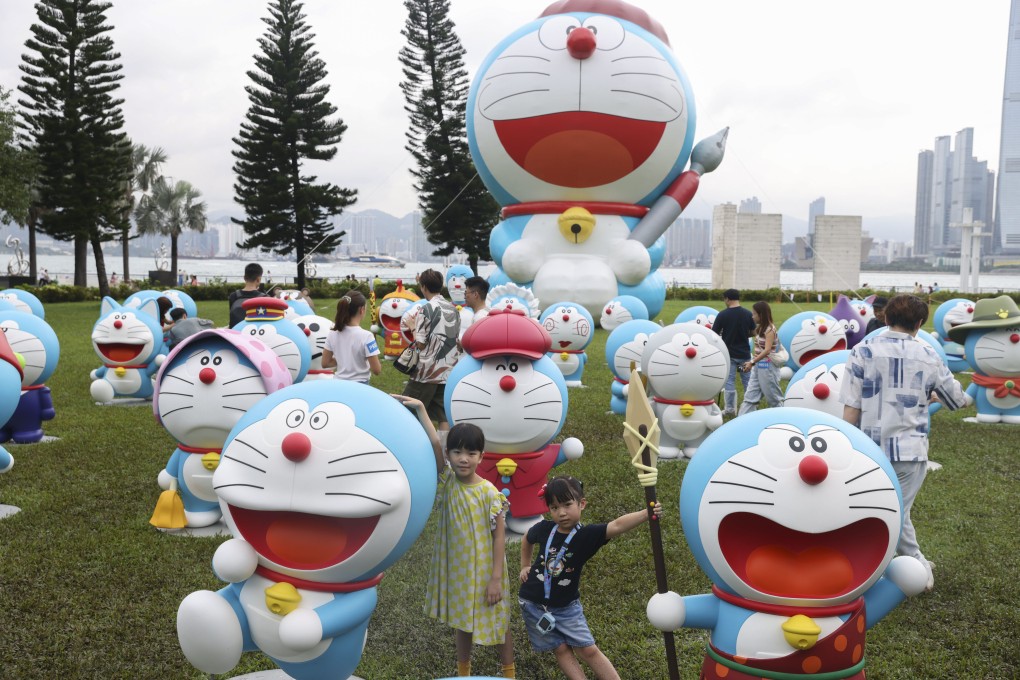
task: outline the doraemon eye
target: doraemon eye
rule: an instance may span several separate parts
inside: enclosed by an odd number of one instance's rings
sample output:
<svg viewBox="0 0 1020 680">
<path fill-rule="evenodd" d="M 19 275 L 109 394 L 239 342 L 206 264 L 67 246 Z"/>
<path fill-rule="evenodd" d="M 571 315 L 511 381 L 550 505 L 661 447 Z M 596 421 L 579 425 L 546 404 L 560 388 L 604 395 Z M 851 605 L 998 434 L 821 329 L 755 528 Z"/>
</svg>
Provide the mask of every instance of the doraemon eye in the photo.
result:
<svg viewBox="0 0 1020 680">
<path fill-rule="evenodd" d="M 791 437 L 788 442 L 790 449 L 797 453 L 802 453 L 805 449 L 805 443 L 803 438 L 796 435 Z"/>
<path fill-rule="evenodd" d="M 292 429 L 299 427 L 305 421 L 305 413 L 300 410 L 294 410 L 288 414 L 285 421 L 287 426 Z"/>
<path fill-rule="evenodd" d="M 848 322 L 847 327 L 848 331 L 854 333 L 858 332 L 860 329 L 860 323 L 855 319 L 853 319 Z"/>
<path fill-rule="evenodd" d="M 695 323 L 704 326 L 708 321 L 708 317 L 704 314 L 698 314 L 695 318 Z"/>
<path fill-rule="evenodd" d="M 706 339 L 702 336 L 695 334 L 690 337 L 690 344 L 695 347 L 699 347 L 705 344 Z"/>
<path fill-rule="evenodd" d="M 321 326 L 317 323 L 313 323 L 308 326 L 309 330 L 314 333 L 319 331 Z"/>
<path fill-rule="evenodd" d="M 618 21 L 606 16 L 597 16 L 586 19 L 582 25 L 593 32 L 597 38 L 597 50 L 611 50 L 617 48 L 624 40 L 626 33 L 623 26 Z"/>
<path fill-rule="evenodd" d="M 568 36 L 574 30 L 580 27 L 580 23 L 576 18 L 566 15 L 561 15 L 552 17 L 543 23 L 539 30 L 537 35 L 539 41 L 542 46 L 550 50 L 565 50 Z"/>
<path fill-rule="evenodd" d="M 313 430 L 322 430 L 328 423 L 329 419 L 327 414 L 323 411 L 315 411 L 309 418 L 309 424 Z"/>
</svg>

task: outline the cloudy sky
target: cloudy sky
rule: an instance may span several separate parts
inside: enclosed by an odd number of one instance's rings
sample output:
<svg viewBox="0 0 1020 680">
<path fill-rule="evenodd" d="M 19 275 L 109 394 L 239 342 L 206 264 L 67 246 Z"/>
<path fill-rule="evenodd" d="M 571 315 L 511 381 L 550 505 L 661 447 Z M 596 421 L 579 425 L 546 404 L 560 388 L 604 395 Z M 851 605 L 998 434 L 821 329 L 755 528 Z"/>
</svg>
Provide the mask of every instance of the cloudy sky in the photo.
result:
<svg viewBox="0 0 1020 680">
<path fill-rule="evenodd" d="M 731 125 L 726 161 L 704 181 L 688 213 L 708 216 L 714 204 L 758 195 L 764 210 L 806 219 L 808 202 L 824 194 L 829 214 L 861 214 L 868 220 L 897 215 L 912 226 L 917 151 L 931 147 L 935 137 L 975 127 L 975 155 L 997 170 L 1009 0 L 896 0 L 773 0 L 644 0 L 638 3 L 663 25 L 695 91 L 699 138 Z M 268 4 L 261 0 L 116 0 L 108 15 L 125 76 L 120 90 L 128 133 L 134 141 L 166 149 L 170 157 L 164 174 L 191 181 L 202 191 L 212 211 L 234 211 L 231 145 L 248 104 L 244 91 Z M 320 177 L 361 192 L 355 209 L 377 208 L 399 216 L 415 208 L 404 135 L 407 126 L 397 58 L 406 13 L 401 0 L 305 0 L 304 9 L 330 76 L 331 99 L 349 128 L 335 160 L 318 169 Z M 550 3 L 546 0 L 450 0 L 471 75 L 498 39 L 537 16 Z M 35 12 L 33 0 L 0 0 L 0 86 L 13 89 L 21 81 L 18 66 Z"/>
</svg>

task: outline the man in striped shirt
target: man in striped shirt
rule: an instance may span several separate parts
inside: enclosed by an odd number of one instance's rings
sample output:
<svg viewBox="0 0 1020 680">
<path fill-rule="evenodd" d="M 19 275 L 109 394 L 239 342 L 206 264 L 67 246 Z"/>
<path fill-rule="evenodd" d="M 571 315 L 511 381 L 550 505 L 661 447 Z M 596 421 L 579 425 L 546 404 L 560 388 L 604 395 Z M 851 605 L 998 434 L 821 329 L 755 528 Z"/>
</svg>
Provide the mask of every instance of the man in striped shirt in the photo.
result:
<svg viewBox="0 0 1020 680">
<path fill-rule="evenodd" d="M 938 401 L 953 411 L 968 404 L 968 398 L 947 366 L 928 344 L 916 338 L 916 334 L 928 317 L 928 305 L 916 296 L 903 294 L 893 297 L 886 306 L 885 315 L 888 328 L 885 332 L 859 344 L 851 350 L 839 399 L 844 405 L 844 420 L 857 426 L 883 449 L 896 472 L 903 494 L 903 525 L 896 554 L 915 557 L 928 567 L 928 590 L 933 586 L 931 566 L 921 553 L 909 512 L 927 472 L 929 422 L 928 407 L 930 402 Z"/>
</svg>

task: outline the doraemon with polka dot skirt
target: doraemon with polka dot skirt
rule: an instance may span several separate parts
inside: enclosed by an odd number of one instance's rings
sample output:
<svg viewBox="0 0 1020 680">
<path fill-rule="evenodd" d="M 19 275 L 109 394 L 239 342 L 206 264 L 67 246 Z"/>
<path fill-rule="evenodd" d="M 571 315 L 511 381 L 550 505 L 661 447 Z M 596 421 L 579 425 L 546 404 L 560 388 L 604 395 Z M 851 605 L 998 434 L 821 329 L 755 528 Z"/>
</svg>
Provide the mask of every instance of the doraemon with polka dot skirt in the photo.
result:
<svg viewBox="0 0 1020 680">
<path fill-rule="evenodd" d="M 321 364 L 322 354 L 328 334 L 333 324 L 333 320 L 313 314 L 295 317 L 293 321 L 306 336 L 308 343 L 310 354 L 309 368 L 304 379 L 305 382 L 315 380 L 334 378 L 334 369 L 324 369 Z"/>
<path fill-rule="evenodd" d="M 781 406 L 744 415 L 713 433 L 685 471 L 680 492 L 680 511 L 685 538 L 699 566 L 712 582 L 712 594 L 681 596 L 672 592 L 653 596 L 646 607 L 650 621 L 662 631 L 683 627 L 708 629 L 712 633 L 700 677 L 706 679 L 747 680 L 763 678 L 864 678 L 865 633 L 906 598 L 923 592 L 928 578 L 925 566 L 913 556 L 894 556 L 902 522 L 902 498 L 896 474 L 879 447 L 854 426 L 820 411 Z"/>
<path fill-rule="evenodd" d="M 6 420 L 0 419 L 0 443 L 12 440 L 17 444 L 41 442 L 44 437 L 43 422 L 52 420 L 56 415 L 50 390 L 45 384 L 57 367 L 60 354 L 60 344 L 54 331 L 44 319 L 36 315 L 18 311 L 0 311 L 0 329 L 15 352 L 21 355 L 24 361 L 20 400 L 14 413 Z"/>
<path fill-rule="evenodd" d="M 784 405 L 821 411 L 836 417 L 842 417 L 844 405 L 838 400 L 845 373 L 846 362 L 850 354 L 850 350 L 840 350 L 821 355 L 804 364 L 793 376 L 787 386 L 784 397 Z"/>
<path fill-rule="evenodd" d="M 446 272 L 445 277 L 445 283 L 449 296 L 450 302 L 456 306 L 460 307 L 466 305 L 466 287 L 465 283 L 467 279 L 475 275 L 473 270 L 468 265 L 457 264 L 449 267 Z"/>
<path fill-rule="evenodd" d="M 285 301 L 274 298 L 262 297 L 244 300 L 241 305 L 245 311 L 245 319 L 232 328 L 248 335 L 266 345 L 281 358 L 291 375 L 293 384 L 303 381 L 310 366 L 311 354 L 306 335 L 292 320 L 285 318 L 288 306 Z"/>
<path fill-rule="evenodd" d="M 779 341 L 789 354 L 789 358 L 780 375 L 784 379 L 790 379 L 795 371 L 805 363 L 827 352 L 848 349 L 844 324 L 831 315 L 823 312 L 806 311 L 795 314 L 788 319 L 779 327 L 778 334 Z"/>
<path fill-rule="evenodd" d="M 506 526 L 515 533 L 524 534 L 548 509 L 539 492 L 552 468 L 583 455 L 583 444 L 572 436 L 559 445 L 550 443 L 560 432 L 565 421 L 569 402 L 566 385 L 561 372 L 547 356 L 551 341 L 549 335 L 538 322 L 515 310 L 494 309 L 484 318 L 471 326 L 461 341 L 466 352 L 450 373 L 445 391 L 446 412 L 451 424 L 471 423 L 480 427 L 484 433 L 486 450 L 476 472 L 506 495 L 511 504 Z"/>
<path fill-rule="evenodd" d="M 610 299 L 603 308 L 599 322 L 603 329 L 610 332 L 626 322 L 633 320 L 649 320 L 648 307 L 639 299 L 633 296 L 621 295 Z"/>
<path fill-rule="evenodd" d="M 605 348 L 606 360 L 612 374 L 610 410 L 615 415 L 625 415 L 631 370 L 631 365 L 640 366 L 644 349 L 652 335 L 662 329 L 655 321 L 635 319 L 624 323 L 613 330 L 607 339 Z"/>
<path fill-rule="evenodd" d="M 420 299 L 418 295 L 411 291 L 404 288 L 402 280 L 397 279 L 397 288 L 390 293 L 386 294 L 378 304 L 376 323 L 371 327 L 372 332 L 380 336 L 382 341 L 380 347 L 384 358 L 392 360 L 399 356 L 409 344 L 400 328 L 401 320 L 412 304 Z"/>
<path fill-rule="evenodd" d="M 162 327 L 158 320 L 158 305 L 155 297 L 141 301 L 136 309 L 120 305 L 110 297 L 105 297 L 101 302 L 100 317 L 94 326 L 91 336 L 93 348 L 103 362 L 103 366 L 91 372 L 90 394 L 97 403 L 109 404 L 116 398 L 132 398 L 151 399 L 153 392 L 153 377 L 165 357 Z"/>
<path fill-rule="evenodd" d="M 594 330 L 594 320 L 584 307 L 570 302 L 561 302 L 549 306 L 541 315 L 540 322 L 551 337 L 551 351 L 546 354 L 563 374 L 568 388 L 583 387 L 583 372 L 588 359 L 585 349 L 592 341 Z"/>
<path fill-rule="evenodd" d="M 864 338 L 867 333 L 867 314 L 862 314 L 863 308 L 855 307 L 847 296 L 840 294 L 836 304 L 828 313 L 843 324 L 847 345 L 846 349 L 851 349 Z"/>
<path fill-rule="evenodd" d="M 671 49 L 664 28 L 643 10 L 620 0 L 557 0 L 535 20 L 511 32 L 485 57 L 468 92 L 467 131 L 472 158 L 484 183 L 503 208 L 500 222 L 490 234 L 490 251 L 497 266 L 496 277 L 531 286 L 540 300 L 572 300 L 597 316 L 611 298 L 630 294 L 644 301 L 651 318 L 658 314 L 665 300 L 665 283 L 658 270 L 665 251 L 664 233 L 696 193 L 700 176 L 720 165 L 725 144 L 725 131 L 694 146 L 695 110 L 692 88 Z M 540 69 L 520 68 L 523 60 L 543 65 Z"/>
<path fill-rule="evenodd" d="M 970 368 L 964 354 L 964 347 L 959 343 L 952 341 L 949 337 L 949 331 L 957 326 L 969 323 L 973 320 L 975 301 L 959 298 L 953 298 L 939 305 L 933 316 L 933 334 L 941 345 L 947 357 L 947 362 L 951 371 L 955 373 L 967 370 Z"/>
<path fill-rule="evenodd" d="M 214 525 L 221 518 L 220 506 L 212 485 L 212 477 L 220 462 L 222 447 L 231 429 L 248 410 L 266 396 L 292 384 L 291 376 L 283 362 L 263 341 L 246 333 L 227 329 L 208 329 L 185 338 L 171 353 L 158 371 L 152 409 L 156 419 L 179 444 L 156 480 L 163 490 L 176 488 L 183 501 L 185 527 L 174 526 L 166 513 L 154 513 L 151 523 L 159 529 L 198 528 Z"/>
<path fill-rule="evenodd" d="M 692 322 L 669 325 L 657 331 L 649 340 L 642 355 L 641 370 L 647 378 L 655 412 L 661 428 L 659 460 L 675 460 L 682 454 L 689 458 L 693 456 L 709 433 L 722 425 L 723 415 L 715 400 L 725 384 L 730 362 L 728 349 L 720 336 L 713 331 Z"/>
<path fill-rule="evenodd" d="M 715 309 L 708 306 L 698 305 L 686 309 L 680 312 L 675 319 L 673 323 L 683 323 L 692 322 L 711 330 L 715 322 L 716 317 L 719 312 Z"/>
<path fill-rule="evenodd" d="M 1020 424 L 1020 309 L 1011 297 L 1003 295 L 998 297 L 982 299 L 975 304 L 972 322 L 951 328 L 948 332 L 949 339 L 964 346 L 967 360 L 974 373 L 966 393 L 975 401 L 977 423 L 991 423 Z"/>
<path fill-rule="evenodd" d="M 20 386 L 23 378 L 22 358 L 17 355 L 11 347 L 4 333 L 0 333 L 0 421 L 6 421 L 13 415 L 18 406 L 21 392 Z M 8 472 L 14 466 L 14 459 L 4 447 L 0 445 L 0 473 Z M 16 509 L 7 513 L 0 513 L 1 516 L 18 511 Z"/>
<path fill-rule="evenodd" d="M 231 584 L 217 592 L 201 591 L 189 594 L 179 606 L 176 631 L 187 660 L 203 672 L 223 674 L 235 667 L 244 651 L 261 650 L 292 678 L 303 680 L 347 679 L 359 664 L 377 598 L 376 587 L 386 569 L 409 549 L 425 526 L 436 494 L 435 457 L 427 435 L 406 407 L 379 390 L 353 382 L 333 380 L 292 385 L 262 400 L 233 427 L 213 479 L 225 520 L 234 537 L 221 545 L 212 557 L 215 575 Z"/>
<path fill-rule="evenodd" d="M 37 296 L 27 291 L 19 289 L 7 289 L 0 292 L 0 301 L 6 301 L 13 305 L 16 310 L 33 315 L 41 319 L 45 319 L 45 311 L 42 303 Z"/>
</svg>

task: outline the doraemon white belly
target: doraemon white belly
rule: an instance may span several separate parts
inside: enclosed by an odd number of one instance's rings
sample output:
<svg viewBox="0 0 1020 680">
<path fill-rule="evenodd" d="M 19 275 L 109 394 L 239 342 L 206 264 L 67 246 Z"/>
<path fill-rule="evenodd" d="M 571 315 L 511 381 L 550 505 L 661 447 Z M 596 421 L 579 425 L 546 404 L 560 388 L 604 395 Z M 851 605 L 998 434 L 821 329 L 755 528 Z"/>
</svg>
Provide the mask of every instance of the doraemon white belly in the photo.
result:
<svg viewBox="0 0 1020 680">
<path fill-rule="evenodd" d="M 202 462 L 203 455 L 191 454 L 186 457 L 183 466 L 183 475 L 186 481 L 188 488 L 194 495 L 203 500 L 217 503 L 218 498 L 213 489 L 213 478 L 214 470 L 207 469 Z"/>
<path fill-rule="evenodd" d="M 682 406 L 656 403 L 655 409 L 660 421 L 661 427 L 666 434 L 682 442 L 694 440 L 707 434 L 709 427 L 709 421 L 712 414 L 708 407 L 700 405 L 688 407 L 693 410 L 688 417 L 681 412 Z"/>
<path fill-rule="evenodd" d="M 558 352 L 552 351 L 548 355 L 553 361 L 565 376 L 570 376 L 574 374 L 580 366 L 580 354 L 568 352 Z"/>
<path fill-rule="evenodd" d="M 114 387 L 115 394 L 134 394 L 142 387 L 143 381 L 150 379 L 139 369 L 125 368 L 123 376 L 118 376 L 117 372 L 117 368 L 109 368 L 105 375 L 106 380 Z"/>
<path fill-rule="evenodd" d="M 275 658 L 288 662 L 298 663 L 312 660 L 323 654 L 329 647 L 334 638 L 327 638 L 307 651 L 297 652 L 283 643 L 280 638 L 279 627 L 283 617 L 272 612 L 267 608 L 265 590 L 274 585 L 273 581 L 256 574 L 249 578 L 241 590 L 240 600 L 248 619 L 248 624 L 253 640 L 263 652 Z M 298 589 L 300 599 L 298 609 L 313 609 L 333 601 L 336 596 L 332 593 Z"/>
<path fill-rule="evenodd" d="M 775 658 L 784 657 L 796 651 L 785 638 L 782 626 L 789 618 L 772 614 L 757 612 L 747 618 L 740 627 L 736 640 L 736 655 L 751 658 Z M 821 630 L 818 638 L 824 638 L 838 629 L 844 623 L 838 616 L 810 618 Z"/>
</svg>

